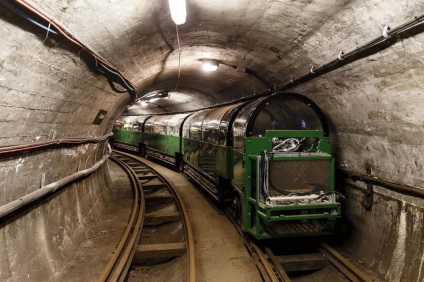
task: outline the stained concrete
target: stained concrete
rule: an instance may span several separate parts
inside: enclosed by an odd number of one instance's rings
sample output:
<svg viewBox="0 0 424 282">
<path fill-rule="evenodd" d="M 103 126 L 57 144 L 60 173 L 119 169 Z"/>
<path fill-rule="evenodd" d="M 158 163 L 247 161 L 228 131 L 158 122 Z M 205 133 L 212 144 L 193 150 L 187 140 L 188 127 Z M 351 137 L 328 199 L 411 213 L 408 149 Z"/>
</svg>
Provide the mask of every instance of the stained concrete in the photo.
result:
<svg viewBox="0 0 424 282">
<path fill-rule="evenodd" d="M 85 180 L 63 190 L 26 214 L 0 227 L 0 281 L 95 281 L 100 275 L 113 253 L 123 233 L 130 215 L 133 197 L 131 188 L 126 174 L 114 163 L 109 162 Z M 113 178 L 110 180 L 108 166 Z"/>
<path fill-rule="evenodd" d="M 47 185 L 82 170 L 87 169 L 94 165 L 97 161 L 101 160 L 107 150 L 107 144 L 105 140 L 104 142 L 95 144 L 87 144 L 76 146 L 63 147 L 58 149 L 49 149 L 42 151 L 25 152 L 12 156 L 4 157 L 0 156 L 0 160 L 2 164 L 2 176 L 0 179 L 0 205 L 6 204 L 38 189 L 42 187 L 42 176 L 45 175 L 44 185 Z"/>
<path fill-rule="evenodd" d="M 367 268 L 371 269 L 376 273 L 380 274 L 379 281 L 423 281 L 424 277 L 423 271 L 424 255 L 423 229 L 424 217 L 423 200 L 414 204 L 410 204 L 408 197 L 402 197 L 393 192 L 388 192 L 387 189 L 376 186 L 374 196 L 372 211 L 366 211 L 361 203 L 364 198 L 364 188 L 354 182 L 350 182 L 346 191 L 347 201 L 344 209 L 349 220 L 346 235 L 345 246 L 349 251 L 357 256 Z"/>
<path fill-rule="evenodd" d="M 107 164 L 110 174 L 110 186 L 108 198 L 104 203 L 105 206 L 102 212 L 96 219 L 91 226 L 87 226 L 88 231 L 74 254 L 62 268 L 62 269 L 53 276 L 49 281 L 96 281 L 100 276 L 114 253 L 125 230 L 131 214 L 131 210 L 134 198 L 128 178 L 127 174 L 116 164 L 109 160 Z"/>
<path fill-rule="evenodd" d="M 127 109 L 127 115 L 161 111 L 189 110 L 235 99 L 263 91 L 268 86 L 280 85 L 308 73 L 312 66 L 317 67 L 335 59 L 341 51 L 348 52 L 382 34 L 382 26 L 386 24 L 393 28 L 413 19 L 424 11 L 424 1 L 412 0 L 377 0 L 373 1 L 345 0 L 294 1 L 290 0 L 239 0 L 229 1 L 187 0 L 187 23 L 178 27 L 181 47 L 181 77 L 176 90 L 178 74 L 178 50 L 175 26 L 171 21 L 166 1 L 135 2 L 131 0 L 119 1 L 49 1 L 34 0 L 28 1 L 67 28 L 69 32 L 124 73 L 139 90 L 139 97 L 153 90 L 172 90 L 170 98 L 157 101 L 144 108 L 138 102 Z M 420 29 L 416 35 L 398 41 L 390 47 L 298 87 L 294 91 L 312 98 L 324 111 L 331 123 L 333 144 L 339 167 L 363 173 L 366 165 L 371 165 L 374 174 L 380 177 L 424 188 L 423 161 L 421 152 L 423 148 L 423 49 L 424 37 Z M 0 146 L 50 140 L 65 137 L 86 137 L 101 136 L 110 132 L 114 121 L 129 105 L 129 94 L 114 92 L 101 74 L 92 72 L 80 57 L 79 52 L 64 41 L 56 39 L 21 17 L 0 5 L 0 96 Z M 0 160 L 0 200 L 2 204 L 37 189 L 42 172 L 46 172 L 50 181 L 75 171 L 79 163 L 93 164 L 96 150 L 92 144 L 86 153 L 80 152 L 74 157 L 64 157 L 62 148 L 23 155 L 8 156 Z M 391 216 L 392 201 L 402 205 L 403 195 L 391 195 L 378 202 L 382 210 L 379 219 L 384 225 L 391 225 L 393 220 Z M 213 58 L 221 62 L 218 72 L 211 74 L 200 73 L 200 61 L 204 58 Z M 367 229 L 351 238 L 352 242 L 362 240 L 371 253 L 379 253 L 378 245 L 366 244 L 372 241 L 371 231 Z M 351 221 L 363 218 L 358 202 L 353 202 L 346 213 Z M 109 112 L 101 126 L 91 124 L 100 108 Z M 404 204 L 424 207 L 418 200 L 407 198 Z M 387 267 L 381 267 L 381 275 L 391 282 L 391 276 Z M 251 73 L 237 71 L 230 66 L 246 67 Z M 396 229 L 393 236 L 399 238 L 401 230 Z M 390 260 L 402 260 L 402 256 L 395 255 Z M 411 270 L 406 266 L 400 272 L 405 273 Z M 347 201 L 357 201 L 357 197 L 349 197 Z M 417 252 L 416 261 L 423 261 Z M 401 222 L 401 212 L 395 222 Z M 376 212 L 369 215 L 376 218 Z M 422 270 L 423 262 L 417 268 Z M 347 186 L 349 196 L 351 187 Z"/>
<path fill-rule="evenodd" d="M 66 265 L 76 254 L 79 247 L 91 233 L 91 228 L 99 217 L 105 212 L 105 200 L 109 198 L 109 186 L 107 180 L 107 168 L 104 166 L 84 180 L 58 192 L 55 196 L 48 198 L 26 214 L 20 215 L 6 224 L 1 224 L 0 235 L 0 281 L 48 281 Z"/>
</svg>

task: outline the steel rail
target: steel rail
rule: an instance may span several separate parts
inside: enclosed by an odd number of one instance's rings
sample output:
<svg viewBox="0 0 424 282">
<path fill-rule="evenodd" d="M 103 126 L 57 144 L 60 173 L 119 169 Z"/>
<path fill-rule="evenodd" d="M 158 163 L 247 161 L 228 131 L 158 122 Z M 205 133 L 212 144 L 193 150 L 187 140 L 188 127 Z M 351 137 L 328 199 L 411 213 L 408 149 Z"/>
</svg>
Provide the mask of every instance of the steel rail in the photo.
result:
<svg viewBox="0 0 424 282">
<path fill-rule="evenodd" d="M 251 241 L 250 242 L 249 246 L 253 247 L 253 249 L 257 256 L 260 263 L 261 263 L 270 279 L 273 282 L 279 282 L 279 280 L 276 275 L 264 254 L 260 248 L 256 244 Z"/>
<path fill-rule="evenodd" d="M 120 155 L 128 157 L 137 162 L 146 166 L 150 170 L 165 184 L 169 191 L 174 195 L 175 201 L 179 208 L 181 214 L 185 232 L 186 236 L 187 253 L 188 261 L 187 268 L 188 280 L 186 281 L 193 282 L 197 282 L 196 273 L 195 252 L 194 241 L 194 237 L 192 231 L 191 223 L 189 219 L 188 213 L 186 208 L 181 197 L 171 184 L 156 170 L 138 158 L 128 153 L 123 152 L 114 150 L 114 152 L 121 154 Z"/>
<path fill-rule="evenodd" d="M 128 165 L 114 157 L 110 158 L 124 169 L 129 176 L 133 188 L 134 198 L 133 208 L 129 222 L 115 252 L 98 280 L 98 282 L 107 281 L 124 281 L 132 260 L 141 235 L 141 231 L 144 220 L 144 216 L 145 200 L 141 185 L 137 178 L 135 173 Z"/>
<path fill-rule="evenodd" d="M 189 261 L 187 270 L 189 275 L 188 281 L 192 282 L 196 282 L 196 271 L 195 256 L 194 239 L 192 231 L 191 223 L 189 219 L 188 213 L 180 195 L 168 181 L 164 178 L 154 169 L 148 165 L 144 163 L 147 167 L 157 175 L 161 180 L 161 181 L 165 183 L 169 190 L 174 196 L 176 198 L 176 202 L 180 209 L 185 227 L 185 231 L 187 238 L 187 247 L 188 261 Z"/>
<path fill-rule="evenodd" d="M 291 280 L 284 269 L 283 268 L 281 264 L 279 263 L 277 258 L 269 247 L 265 247 L 265 251 L 269 257 L 280 277 L 282 278 L 283 282 L 291 282 Z"/>
<path fill-rule="evenodd" d="M 331 247 L 325 243 L 322 243 L 318 250 L 322 253 L 326 255 L 327 259 L 347 277 L 351 281 L 357 282 L 356 281 L 370 282 L 374 281 L 370 277 L 360 270 Z"/>
</svg>

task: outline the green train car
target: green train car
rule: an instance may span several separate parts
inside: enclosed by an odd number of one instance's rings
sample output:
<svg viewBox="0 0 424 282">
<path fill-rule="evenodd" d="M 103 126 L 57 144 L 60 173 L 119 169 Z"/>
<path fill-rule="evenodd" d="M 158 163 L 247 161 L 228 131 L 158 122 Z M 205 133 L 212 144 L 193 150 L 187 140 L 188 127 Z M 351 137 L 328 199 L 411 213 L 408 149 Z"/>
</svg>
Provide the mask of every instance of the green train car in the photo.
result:
<svg viewBox="0 0 424 282">
<path fill-rule="evenodd" d="M 246 232 L 258 239 L 265 239 L 296 236 L 313 236 L 333 233 L 335 220 L 341 216 L 341 207 L 335 189 L 334 173 L 335 169 L 334 158 L 331 153 L 327 122 L 318 106 L 306 97 L 291 93 L 276 93 L 270 96 L 249 102 L 203 110 L 188 114 L 148 116 L 142 118 L 137 131 L 129 133 L 124 130 L 114 130 L 115 145 L 131 146 L 143 155 L 155 158 L 172 164 L 201 185 L 211 196 L 224 205 L 228 205 L 234 217 Z"/>
</svg>

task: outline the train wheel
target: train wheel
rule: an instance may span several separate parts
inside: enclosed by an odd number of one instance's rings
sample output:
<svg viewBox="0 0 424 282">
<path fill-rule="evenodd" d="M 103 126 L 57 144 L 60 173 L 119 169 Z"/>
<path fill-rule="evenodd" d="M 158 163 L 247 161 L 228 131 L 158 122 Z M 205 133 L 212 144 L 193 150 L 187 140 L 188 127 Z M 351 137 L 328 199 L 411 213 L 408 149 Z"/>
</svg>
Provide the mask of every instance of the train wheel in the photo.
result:
<svg viewBox="0 0 424 282">
<path fill-rule="evenodd" d="M 182 158 L 179 160 L 178 169 L 181 173 L 182 172 L 184 171 L 184 160 L 183 162 Z"/>
<path fill-rule="evenodd" d="M 142 157 L 146 157 L 146 147 L 143 145 L 141 145 L 140 148 L 140 153 Z"/>
<path fill-rule="evenodd" d="M 240 222 L 241 218 L 241 205 L 240 200 L 238 194 L 235 193 L 232 200 L 230 207 L 230 212 L 234 219 L 238 222 Z"/>
</svg>

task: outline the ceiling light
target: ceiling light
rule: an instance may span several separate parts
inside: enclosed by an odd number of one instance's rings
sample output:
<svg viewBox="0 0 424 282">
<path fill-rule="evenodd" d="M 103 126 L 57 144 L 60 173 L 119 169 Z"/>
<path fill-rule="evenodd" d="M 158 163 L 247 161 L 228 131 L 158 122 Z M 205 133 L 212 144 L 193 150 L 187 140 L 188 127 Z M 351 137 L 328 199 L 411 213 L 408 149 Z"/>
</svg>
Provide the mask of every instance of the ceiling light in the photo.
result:
<svg viewBox="0 0 424 282">
<path fill-rule="evenodd" d="M 160 99 L 161 98 L 152 98 L 148 101 L 152 103 Z"/>
<path fill-rule="evenodd" d="M 215 71 L 217 70 L 219 63 L 217 61 L 213 60 L 205 60 L 202 62 L 202 66 L 203 70 L 210 72 Z"/>
<path fill-rule="evenodd" d="M 184 0 L 169 0 L 169 5 L 172 19 L 175 23 L 176 25 L 180 25 L 185 23 L 186 21 L 186 1 Z"/>
<path fill-rule="evenodd" d="M 141 106 L 145 107 L 149 104 L 147 102 L 143 101 L 141 102 Z"/>
</svg>

